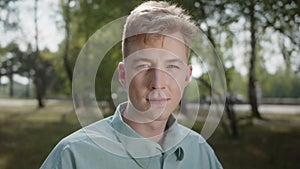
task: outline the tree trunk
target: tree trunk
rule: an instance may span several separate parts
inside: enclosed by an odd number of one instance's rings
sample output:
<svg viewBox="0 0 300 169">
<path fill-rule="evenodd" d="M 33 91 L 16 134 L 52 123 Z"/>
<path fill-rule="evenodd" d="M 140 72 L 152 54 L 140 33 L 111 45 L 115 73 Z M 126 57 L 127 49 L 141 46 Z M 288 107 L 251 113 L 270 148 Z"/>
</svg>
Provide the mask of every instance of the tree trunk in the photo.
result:
<svg viewBox="0 0 300 169">
<path fill-rule="evenodd" d="M 226 100 L 226 102 L 225 106 L 227 115 L 230 122 L 230 135 L 234 138 L 238 138 L 239 135 L 238 130 L 237 122 L 235 112 L 233 108 L 234 104 L 234 99 L 233 101 L 232 95 L 229 95 Z"/>
<path fill-rule="evenodd" d="M 258 107 L 256 93 L 256 89 L 255 85 L 256 79 L 255 71 L 256 57 L 256 32 L 255 25 L 254 6 L 255 5 L 253 1 L 254 0 L 252 0 L 250 6 L 250 27 L 251 41 L 250 39 L 251 47 L 250 59 L 249 76 L 248 88 L 249 96 L 249 100 L 252 110 L 252 115 L 253 117 L 261 119 L 261 116 L 258 110 Z"/>
<path fill-rule="evenodd" d="M 9 96 L 12 97 L 14 96 L 14 85 L 13 74 L 12 70 L 13 72 L 12 67 L 12 65 L 10 65 L 10 71 L 8 75 L 9 79 Z"/>
<path fill-rule="evenodd" d="M 35 80 L 36 94 L 36 98 L 38 102 L 38 108 L 42 108 L 45 106 L 44 101 L 44 93 L 43 89 L 44 87 L 44 83 L 42 83 L 43 79 L 42 76 L 41 72 L 42 73 L 40 69 L 43 69 L 41 65 L 41 61 L 39 49 L 38 44 L 38 27 L 37 20 L 38 20 L 37 16 L 38 0 L 35 0 L 34 9 L 34 17 L 35 35 L 35 42 L 36 50 L 34 54 L 35 62 L 34 66 L 35 74 Z"/>
<path fill-rule="evenodd" d="M 7 75 L 9 79 L 9 97 L 13 97 L 14 95 L 14 89 L 13 85 L 14 87 L 13 74 L 14 74 L 13 69 L 14 59 L 12 59 L 10 64 L 7 64 L 7 67 L 8 71 Z"/>
<path fill-rule="evenodd" d="M 229 128 L 223 119 L 221 119 L 221 125 L 223 128 L 226 134 L 227 134 L 233 137 L 238 137 L 238 134 L 237 121 L 235 118 L 235 112 L 231 109 L 233 105 L 230 105 L 228 100 L 226 99 L 225 103 L 225 107 L 230 123 Z M 216 48 L 216 43 L 212 35 L 211 28 L 208 26 L 206 34 L 208 39 L 209 39 L 213 47 Z M 203 16 L 205 16 L 205 18 L 207 18 L 207 14 L 205 11 L 203 2 L 200 1 L 200 10 Z M 212 90 L 212 86 L 210 85 L 202 79 L 199 80 L 207 87 L 211 90 Z M 226 71 L 225 72 L 226 81 L 228 79 L 228 75 Z M 222 103 L 222 99 L 220 95 L 218 93 L 219 97 L 219 99 Z M 223 86 L 227 85 L 224 82 Z M 222 59 L 221 57 L 220 59 Z M 223 60 L 222 61 L 223 63 Z"/>
<path fill-rule="evenodd" d="M 28 98 L 30 97 L 30 80 L 31 78 L 30 73 L 29 71 L 27 77 L 29 81 L 27 85 L 26 86 L 25 91 L 26 89 L 25 93 L 25 97 Z"/>
<path fill-rule="evenodd" d="M 64 67 L 66 71 L 68 78 L 70 82 L 70 84 L 72 84 L 72 80 L 73 74 L 71 66 L 68 59 L 69 54 L 70 38 L 70 18 L 69 5 L 71 0 L 68 0 L 67 4 L 65 6 L 65 40 L 66 38 L 64 54 L 63 55 Z"/>
<path fill-rule="evenodd" d="M 44 100 L 43 92 L 43 88 L 42 84 L 43 85 L 41 81 L 41 79 L 36 79 L 36 84 L 35 82 L 36 90 L 36 96 L 38 103 L 38 108 L 42 108 L 45 107 Z"/>
</svg>

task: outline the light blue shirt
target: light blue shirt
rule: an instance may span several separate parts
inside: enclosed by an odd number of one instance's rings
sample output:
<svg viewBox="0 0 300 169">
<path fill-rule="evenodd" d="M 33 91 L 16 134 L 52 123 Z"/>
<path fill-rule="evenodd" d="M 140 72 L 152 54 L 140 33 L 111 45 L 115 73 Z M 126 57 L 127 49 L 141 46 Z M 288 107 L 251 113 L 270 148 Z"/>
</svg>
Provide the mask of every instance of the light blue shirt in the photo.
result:
<svg viewBox="0 0 300 169">
<path fill-rule="evenodd" d="M 222 169 L 221 165 L 216 157 L 214 152 L 205 140 L 197 133 L 179 124 L 174 116 L 170 116 L 165 133 L 162 146 L 151 140 L 143 137 L 138 134 L 122 120 L 121 113 L 125 106 L 124 104 L 118 107 L 114 115 L 83 128 L 70 135 L 59 142 L 44 162 L 40 169 Z"/>
</svg>

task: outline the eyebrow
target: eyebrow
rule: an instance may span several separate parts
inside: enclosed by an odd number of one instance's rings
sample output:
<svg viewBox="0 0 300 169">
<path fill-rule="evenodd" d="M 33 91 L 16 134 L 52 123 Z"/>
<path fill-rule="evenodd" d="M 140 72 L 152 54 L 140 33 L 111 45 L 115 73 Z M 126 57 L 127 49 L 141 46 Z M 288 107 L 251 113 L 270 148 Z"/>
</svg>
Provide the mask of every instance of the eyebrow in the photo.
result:
<svg viewBox="0 0 300 169">
<path fill-rule="evenodd" d="M 169 59 L 165 62 L 170 63 L 178 63 L 185 64 L 184 61 L 183 61 L 179 59 Z"/>
<path fill-rule="evenodd" d="M 147 58 L 142 58 L 144 57 L 140 58 L 134 58 L 133 60 L 134 64 L 136 62 L 144 62 L 142 61 L 147 62 L 151 62 L 151 60 Z"/>
<path fill-rule="evenodd" d="M 167 58 L 166 63 L 177 63 L 186 65 L 188 64 L 184 63 L 185 62 L 177 58 L 175 59 L 168 59 Z M 136 58 L 132 61 L 135 63 L 140 62 L 152 62 L 151 59 L 144 57 L 146 58 L 143 57 L 141 58 Z"/>
</svg>

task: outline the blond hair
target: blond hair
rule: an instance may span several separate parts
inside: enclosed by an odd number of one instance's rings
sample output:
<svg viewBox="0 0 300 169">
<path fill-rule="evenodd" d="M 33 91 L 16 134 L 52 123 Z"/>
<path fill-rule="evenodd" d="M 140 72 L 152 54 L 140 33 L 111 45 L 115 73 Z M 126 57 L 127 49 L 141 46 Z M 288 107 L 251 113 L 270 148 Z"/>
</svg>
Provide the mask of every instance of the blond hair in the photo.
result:
<svg viewBox="0 0 300 169">
<path fill-rule="evenodd" d="M 191 16 L 187 14 L 185 10 L 177 5 L 173 5 L 167 2 L 159 1 L 148 1 L 143 3 L 134 9 L 127 18 L 124 27 L 122 41 L 122 53 L 124 58 L 129 55 L 130 45 L 135 42 L 136 37 L 140 35 L 146 35 L 144 34 L 150 35 L 159 34 L 163 36 L 177 32 L 179 32 L 182 36 L 185 44 L 189 44 L 196 30 L 195 23 L 191 20 Z"/>
</svg>

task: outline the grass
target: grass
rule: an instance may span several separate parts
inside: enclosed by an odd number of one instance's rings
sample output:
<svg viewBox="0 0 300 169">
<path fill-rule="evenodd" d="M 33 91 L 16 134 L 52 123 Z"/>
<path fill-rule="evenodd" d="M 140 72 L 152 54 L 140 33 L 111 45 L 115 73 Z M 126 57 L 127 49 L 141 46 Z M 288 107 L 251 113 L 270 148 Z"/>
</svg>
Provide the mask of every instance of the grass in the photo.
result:
<svg viewBox="0 0 300 169">
<path fill-rule="evenodd" d="M 33 106 L 11 107 L 1 107 L 0 114 L 1 114 L 0 119 L 0 169 L 18 169 L 39 168 L 45 158 L 60 139 L 79 128 L 81 128 L 74 113 L 70 113 L 73 108 L 69 105 L 52 105 L 40 110 Z"/>
<path fill-rule="evenodd" d="M 0 169 L 19 169 L 38 168 L 50 152 L 60 139 L 73 132 L 81 127 L 77 120 L 71 104 L 52 104 L 43 109 L 36 109 L 33 105 L 12 107 L 10 106 L 0 106 Z M 294 169 L 300 168 L 300 164 L 298 159 L 300 151 L 300 129 L 299 125 L 286 125 L 294 122 L 299 123 L 300 115 L 287 116 L 279 115 L 273 116 L 269 115 L 267 118 L 272 119 L 265 123 L 255 123 L 252 125 L 239 126 L 239 139 L 234 139 L 225 135 L 221 127 L 218 127 L 216 131 L 208 141 L 215 151 L 225 169 Z M 196 123 L 193 129 L 197 131 L 201 130 L 202 123 Z"/>
<path fill-rule="evenodd" d="M 264 117 L 269 120 L 266 121 L 256 122 L 252 125 L 239 125 L 239 137 L 235 139 L 227 136 L 221 127 L 219 127 L 208 141 L 215 151 L 225 169 L 296 169 L 300 168 L 299 158 L 300 148 L 300 125 L 299 121 L 300 117 L 299 115 L 268 115 Z M 194 124 L 194 130 L 201 131 L 202 124 Z"/>
</svg>

